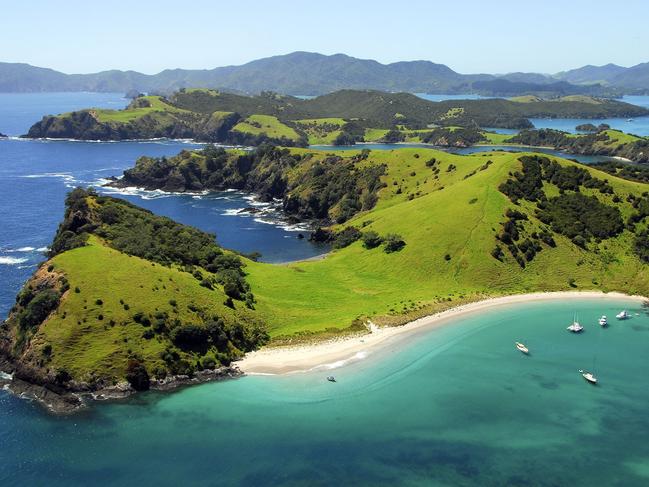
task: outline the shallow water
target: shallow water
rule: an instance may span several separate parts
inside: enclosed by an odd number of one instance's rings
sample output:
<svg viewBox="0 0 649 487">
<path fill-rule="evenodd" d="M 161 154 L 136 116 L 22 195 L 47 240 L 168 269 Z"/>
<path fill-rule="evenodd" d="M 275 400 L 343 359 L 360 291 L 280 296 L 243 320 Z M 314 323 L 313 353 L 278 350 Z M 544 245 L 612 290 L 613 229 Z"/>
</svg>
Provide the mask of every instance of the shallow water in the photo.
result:
<svg viewBox="0 0 649 487">
<path fill-rule="evenodd" d="M 90 479 L 96 484 L 186 485 L 200 482 L 209 485 L 393 485 L 397 483 L 419 485 L 645 485 L 649 480 L 649 446 L 644 439 L 649 423 L 645 410 L 649 395 L 647 384 L 649 341 L 649 318 L 634 304 L 625 301 L 575 300 L 516 305 L 487 311 L 439 329 L 418 332 L 415 340 L 402 338 L 363 360 L 339 368 L 285 376 L 253 376 L 227 382 L 200 385 L 167 395 L 148 393 L 128 402 L 99 405 L 76 417 L 56 418 L 43 414 L 37 406 L 0 394 L 0 434 L 5 452 L 0 467 L 0 482 L 14 484 L 82 485 Z M 603 313 L 613 316 L 622 306 L 640 314 L 625 322 L 613 321 L 608 329 L 601 330 L 595 321 Z M 580 336 L 569 334 L 565 329 L 576 311 L 587 330 Z M 582 367 L 594 371 L 601 385 L 589 386 L 577 372 Z M 515 340 L 525 341 L 532 353 L 525 357 L 512 346 Z M 333 373 L 339 381 L 332 385 L 323 378 Z"/>
</svg>

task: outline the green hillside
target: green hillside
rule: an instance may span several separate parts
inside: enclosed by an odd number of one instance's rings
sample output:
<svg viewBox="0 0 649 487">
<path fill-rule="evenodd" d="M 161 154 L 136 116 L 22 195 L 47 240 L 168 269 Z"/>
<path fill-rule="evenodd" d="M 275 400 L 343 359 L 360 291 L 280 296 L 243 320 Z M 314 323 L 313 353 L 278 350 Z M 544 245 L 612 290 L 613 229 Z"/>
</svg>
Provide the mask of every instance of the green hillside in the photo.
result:
<svg viewBox="0 0 649 487">
<path fill-rule="evenodd" d="M 247 96 L 206 89 L 183 89 L 165 98 L 153 96 L 136 98 L 125 110 L 90 109 L 54 116 L 46 116 L 30 128 L 27 137 L 69 138 L 103 140 L 144 139 L 161 137 L 190 138 L 205 141 L 249 145 L 271 142 L 282 145 L 300 146 L 326 142 L 336 143 L 341 133 L 331 134 L 339 130 L 346 135 L 338 143 L 363 139 L 365 129 L 389 130 L 399 127 L 408 130 L 423 130 L 435 125 L 471 128 L 482 127 L 531 128 L 530 117 L 578 118 L 634 117 L 649 114 L 649 110 L 618 101 L 579 96 L 548 100 L 538 98 L 513 101 L 503 99 L 459 100 L 432 102 L 408 93 L 391 93 L 368 90 L 343 90 L 310 99 L 303 99 L 264 92 L 256 96 Z"/>
<path fill-rule="evenodd" d="M 634 251 L 634 236 L 628 229 L 611 238 L 590 241 L 582 247 L 536 218 L 534 203 L 523 201 L 515 204 L 497 188 L 520 168 L 519 154 L 487 154 L 471 156 L 454 156 L 430 150 L 403 149 L 398 151 L 372 152 L 371 161 L 387 164 L 386 186 L 379 194 L 379 200 L 373 210 L 355 216 L 344 226 L 355 226 L 364 232 L 375 231 L 380 235 L 399 234 L 406 244 L 402 250 L 388 254 L 380 247 L 368 250 L 360 240 L 341 250 L 336 250 L 324 260 L 276 266 L 253 263 L 249 266 L 249 280 L 259 299 L 258 310 L 268 317 L 272 337 L 306 331 L 322 331 L 332 326 L 344 326 L 359 317 L 370 317 L 377 323 L 397 323 L 481 296 L 525 292 L 573 289 L 601 289 L 646 294 L 649 290 L 647 267 Z M 506 211 L 514 208 L 528 216 L 522 227 L 519 245 L 532 234 L 548 231 L 557 246 L 540 243 L 541 250 L 522 267 L 497 238 L 507 220 Z M 634 210 L 627 200 L 629 194 L 639 195 L 649 187 L 611 177 L 597 171 L 584 169 L 598 179 L 608 179 L 615 194 L 602 194 L 597 190 L 581 187 L 580 194 L 593 195 L 607 205 L 619 208 L 625 220 Z M 550 197 L 560 193 L 555 183 L 543 183 L 543 192 Z M 497 244 L 507 252 L 500 261 L 491 253 Z M 437 159 L 438 179 L 427 163 L 433 158 Z M 567 167 L 579 167 L 570 162 L 561 161 Z"/>
<path fill-rule="evenodd" d="M 626 180 L 573 162 L 536 155 L 498 152 L 460 156 L 429 149 L 406 149 L 386 151 L 320 151 L 263 147 L 253 154 L 208 148 L 164 160 L 144 158 L 124 176 L 163 189 L 183 173 L 192 184 L 238 185 L 263 197 L 282 198 L 287 213 L 323 224 L 312 237 L 331 242 L 333 251 L 321 260 L 272 265 L 249 260 L 218 248 L 210 235 L 154 215 L 123 201 L 76 189 L 68 198 L 66 215 L 52 246 L 52 256 L 26 285 L 2 330 L 1 353 L 15 363 L 23 378 L 50 386 L 98 388 L 127 378 L 137 385 L 140 377 L 188 374 L 229 364 L 231 360 L 271 339 L 277 343 L 365 329 L 367 319 L 381 325 L 396 325 L 445 308 L 484 297 L 523 292 L 589 289 L 649 294 L 648 184 Z"/>
<path fill-rule="evenodd" d="M 546 175 L 538 192 L 554 206 L 544 209 L 541 202 L 518 197 L 514 201 L 498 188 L 520 171 L 527 154 L 496 152 L 463 156 L 427 149 L 403 149 L 388 151 L 317 151 L 302 149 L 264 151 L 248 156 L 210 150 L 163 160 L 143 158 L 123 176 L 122 184 L 143 186 L 152 189 L 168 189 L 169 181 L 182 184 L 171 189 L 219 189 L 231 185 L 269 197 L 283 199 L 287 213 L 303 218 L 316 218 L 334 227 L 323 239 L 331 239 L 337 248 L 325 260 L 276 266 L 250 262 L 247 268 L 249 281 L 259 299 L 257 309 L 267 316 L 271 334 L 275 337 L 306 330 L 315 331 L 350 325 L 356 317 L 367 316 L 382 322 L 403 321 L 404 305 L 409 317 L 486 294 L 577 288 L 646 292 L 644 265 L 639 260 L 638 240 L 645 221 L 625 226 L 647 187 L 569 161 L 559 160 L 560 170 L 545 157 L 539 171 Z M 620 213 L 621 227 L 608 236 L 582 222 L 554 222 L 552 210 L 567 204 L 581 204 L 601 210 L 589 200 L 564 200 L 562 195 L 576 193 L 593 197 Z M 359 237 L 366 232 L 375 232 L 380 236 L 397 233 L 406 244 L 399 252 L 385 253 L 382 245 L 367 250 Z M 515 225 L 518 240 L 500 239 L 506 225 L 510 233 Z M 589 217 L 594 221 L 611 219 L 609 214 L 597 212 Z M 507 209 L 520 211 L 525 218 L 507 217 Z M 192 166 L 191 179 L 180 179 Z M 334 176 L 345 167 L 345 178 Z M 245 165 L 249 172 L 234 170 Z"/>
<path fill-rule="evenodd" d="M 97 390 L 127 379 L 136 388 L 148 388 L 149 377 L 163 378 L 227 366 L 244 353 L 265 343 L 267 337 L 263 321 L 255 308 L 255 299 L 246 280 L 241 257 L 218 248 L 214 236 L 154 215 L 122 200 L 97 196 L 94 192 L 76 189 L 67 197 L 65 218 L 52 245 L 51 258 L 41 266 L 20 293 L 11 314 L 0 330 L 0 355 L 14 364 L 19 378 L 65 390 Z"/>
</svg>

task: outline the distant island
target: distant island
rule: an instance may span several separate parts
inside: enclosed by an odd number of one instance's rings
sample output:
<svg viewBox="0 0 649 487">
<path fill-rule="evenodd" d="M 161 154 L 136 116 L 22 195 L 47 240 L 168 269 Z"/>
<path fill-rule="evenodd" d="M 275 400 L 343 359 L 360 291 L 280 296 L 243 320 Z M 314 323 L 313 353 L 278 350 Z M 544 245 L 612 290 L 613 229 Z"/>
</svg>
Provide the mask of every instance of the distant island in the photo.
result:
<svg viewBox="0 0 649 487">
<path fill-rule="evenodd" d="M 210 90 L 193 89 L 180 91 L 167 98 L 156 96 L 139 96 L 125 110 L 90 109 L 53 116 L 47 116 L 32 126 L 26 136 L 33 138 L 73 138 L 83 140 L 110 140 L 167 138 L 189 138 L 212 142 L 254 145 L 265 142 L 302 146 L 309 144 L 327 142 L 331 143 L 380 139 L 390 130 L 415 130 L 425 134 L 432 127 L 498 127 L 516 129 L 533 128 L 528 118 L 595 118 L 643 116 L 649 114 L 647 109 L 618 101 L 585 97 L 567 97 L 551 100 L 526 97 L 511 100 L 495 99 L 431 102 L 411 94 L 345 90 L 311 99 L 302 99 L 270 93 L 252 97 Z"/>
<path fill-rule="evenodd" d="M 17 63 L 0 63 L 0 92 L 54 92 L 58 91 L 139 92 L 169 94 L 183 87 L 218 89 L 241 93 L 258 94 L 264 91 L 272 91 L 288 95 L 321 95 L 345 89 L 370 89 L 395 92 L 459 94 L 477 94 L 492 96 L 540 95 L 553 97 L 570 95 L 617 96 L 624 94 L 640 94 L 649 92 L 649 62 L 628 68 L 609 64 L 604 66 L 586 66 L 552 75 L 516 72 L 502 75 L 482 74 L 460 74 L 445 65 L 426 61 L 405 61 L 388 64 L 337 54 L 329 56 L 311 52 L 294 52 L 289 54 L 260 59 L 238 66 L 228 66 L 202 70 L 168 69 L 152 76 L 132 71 L 112 70 L 89 74 L 65 74 L 54 70 Z"/>
<path fill-rule="evenodd" d="M 133 184 L 151 189 L 190 191 L 235 188 L 250 192 L 262 199 L 280 199 L 287 215 L 314 223 L 313 238 L 330 242 L 332 250 L 324 259 L 279 265 L 262 263 L 219 247 L 211 235 L 155 215 L 132 204 L 83 189 L 73 190 L 67 198 L 65 217 L 53 241 L 49 256 L 19 293 L 9 317 L 0 328 L 1 369 L 14 373 L 10 387 L 59 411 L 75 410 L 90 398 L 122 397 L 149 388 L 159 389 L 238 375 L 234 360 L 265 344 L 291 344 L 366 333 L 369 321 L 378 326 L 396 326 L 450 307 L 488 297 L 531 292 L 592 289 L 649 295 L 646 266 L 649 261 L 649 199 L 643 173 L 627 173 L 614 166 L 603 167 L 607 172 L 568 161 L 531 153 L 494 152 L 461 156 L 422 147 L 387 151 L 324 151 L 263 145 L 253 152 L 208 147 L 169 158 L 142 158 L 114 184 Z"/>
<path fill-rule="evenodd" d="M 421 143 L 444 147 L 466 147 L 478 144 L 549 146 L 577 154 L 620 156 L 636 162 L 647 162 L 646 139 L 592 126 L 597 137 L 573 137 L 565 133 L 527 130 L 516 136 L 505 136 L 479 127 L 500 127 L 512 129 L 532 129 L 529 118 L 592 118 L 631 117 L 647 115 L 649 110 L 618 101 L 580 96 L 572 96 L 549 100 L 533 97 L 521 97 L 510 100 L 496 99 L 431 102 L 407 93 L 387 93 L 375 91 L 342 91 L 307 100 L 270 93 L 253 97 L 200 89 L 179 91 L 168 98 L 157 96 L 137 96 L 125 110 L 91 109 L 45 117 L 31 127 L 25 138 L 69 138 L 83 140 L 115 140 L 177 138 L 234 145 L 255 146 L 265 143 L 303 147 L 310 145 L 350 145 L 363 142 L 397 143 L 402 142 Z"/>
</svg>

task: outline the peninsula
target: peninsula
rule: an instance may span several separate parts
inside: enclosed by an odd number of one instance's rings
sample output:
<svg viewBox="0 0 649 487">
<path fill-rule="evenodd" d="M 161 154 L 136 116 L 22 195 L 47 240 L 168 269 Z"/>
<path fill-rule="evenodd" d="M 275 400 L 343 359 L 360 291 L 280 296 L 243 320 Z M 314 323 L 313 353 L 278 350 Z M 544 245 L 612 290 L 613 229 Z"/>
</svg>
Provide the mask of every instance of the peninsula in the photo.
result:
<svg viewBox="0 0 649 487">
<path fill-rule="evenodd" d="M 16 305 L 0 329 L 1 369 L 14 373 L 14 383 L 40 387 L 33 395 L 57 408 L 80 406 L 85 397 L 108 397 L 238 374 L 231 362 L 264 344 L 296 344 L 368 332 L 368 326 L 397 326 L 449 308 L 490 297 L 535 292 L 596 290 L 648 295 L 649 232 L 646 228 L 649 214 L 648 185 L 564 160 L 531 153 L 494 152 L 462 156 L 425 148 L 388 151 L 330 151 L 264 146 L 252 153 L 208 147 L 201 151 L 186 151 L 170 159 L 142 158 L 119 182 L 153 189 L 206 190 L 234 187 L 255 193 L 259 198 L 280 198 L 288 215 L 320 224 L 312 237 L 330 240 L 334 250 L 321 260 L 277 265 L 258 262 L 220 248 L 210 235 L 153 214 L 120 200 L 77 188 L 68 198 L 65 217 L 51 248 L 51 253 L 17 297 Z"/>
</svg>

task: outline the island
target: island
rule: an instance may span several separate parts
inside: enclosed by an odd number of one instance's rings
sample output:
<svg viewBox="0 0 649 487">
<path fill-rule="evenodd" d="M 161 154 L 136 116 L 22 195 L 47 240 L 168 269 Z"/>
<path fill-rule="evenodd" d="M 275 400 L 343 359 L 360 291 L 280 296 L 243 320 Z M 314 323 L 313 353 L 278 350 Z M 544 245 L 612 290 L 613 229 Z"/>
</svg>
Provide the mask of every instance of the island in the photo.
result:
<svg viewBox="0 0 649 487">
<path fill-rule="evenodd" d="M 616 130 L 603 128 L 590 133 L 577 135 L 552 129 L 530 130 L 524 130 L 503 142 L 535 147 L 549 147 L 572 154 L 597 155 L 616 157 L 639 163 L 649 163 L 649 138 L 629 134 Z"/>
<path fill-rule="evenodd" d="M 649 185 L 611 166 L 609 173 L 562 159 L 531 153 L 494 152 L 462 156 L 431 149 L 321 151 L 264 145 L 252 152 L 208 147 L 166 158 L 141 158 L 115 184 L 174 191 L 214 190 L 237 187 L 262 199 L 280 198 L 287 214 L 313 224 L 312 238 L 331 242 L 332 251 L 322 259 L 280 264 L 262 263 L 217 246 L 214 236 L 154 215 L 130 203 L 86 189 L 75 189 L 67 197 L 65 214 L 48 256 L 17 296 L 16 303 L 0 330 L 0 370 L 13 374 L 8 388 L 39 400 L 58 412 L 77 409 L 89 400 L 122 397 L 145 389 L 160 389 L 238 375 L 237 360 L 258 347 L 309 343 L 368 334 L 374 328 L 394 327 L 454 307 L 492 297 L 535 292 L 601 290 L 648 295 L 647 264 L 649 260 Z"/>
<path fill-rule="evenodd" d="M 432 102 L 408 93 L 390 93 L 367 90 L 343 90 L 311 99 L 303 99 L 266 92 L 254 97 L 204 89 L 183 89 L 169 96 L 137 96 L 125 110 L 89 109 L 53 116 L 46 116 L 31 127 L 25 136 L 31 138 L 68 138 L 84 140 L 115 140 L 169 138 L 184 138 L 225 144 L 254 146 L 269 142 L 286 146 L 304 146 L 318 144 L 346 144 L 365 141 L 397 141 L 406 133 L 435 142 L 441 138 L 427 135 L 437 127 L 476 129 L 483 126 L 516 129 L 534 128 L 528 118 L 578 118 L 632 117 L 649 115 L 649 109 L 614 100 L 580 96 L 569 96 L 548 100 L 532 97 L 509 99 L 456 100 Z"/>
</svg>

